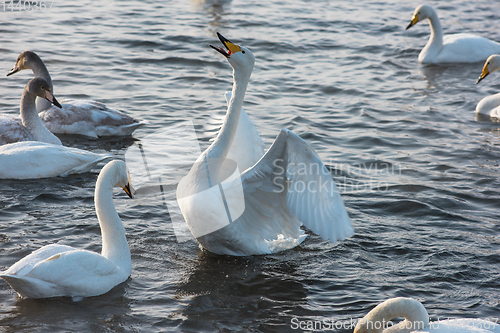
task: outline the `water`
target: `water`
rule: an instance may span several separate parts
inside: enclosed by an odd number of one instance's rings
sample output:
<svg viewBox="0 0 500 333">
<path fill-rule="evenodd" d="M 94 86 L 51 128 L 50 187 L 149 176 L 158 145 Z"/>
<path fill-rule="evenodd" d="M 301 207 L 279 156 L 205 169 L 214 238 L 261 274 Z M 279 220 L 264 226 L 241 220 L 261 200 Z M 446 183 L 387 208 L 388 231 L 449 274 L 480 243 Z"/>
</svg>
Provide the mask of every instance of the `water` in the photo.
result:
<svg viewBox="0 0 500 333">
<path fill-rule="evenodd" d="M 244 106 L 269 146 L 281 127 L 290 129 L 304 138 L 328 165 L 340 189 L 357 235 L 333 246 L 313 234 L 296 249 L 272 255 L 242 258 L 222 257 L 200 251 L 195 242 L 177 243 L 167 211 L 162 205 L 129 199 L 117 190 L 114 202 L 126 228 L 133 259 L 132 278 L 105 295 L 74 302 L 70 299 L 22 300 L 4 283 L 0 283 L 0 332 L 290 332 L 298 321 L 319 320 L 337 324 L 336 332 L 352 332 L 348 321 L 362 317 L 375 305 L 392 296 L 414 297 L 424 304 L 433 320 L 453 317 L 495 318 L 500 316 L 500 285 L 499 162 L 499 123 L 476 120 L 473 111 L 479 100 L 500 90 L 496 73 L 476 86 L 483 63 L 421 67 L 416 60 L 429 35 L 428 23 L 422 22 L 408 31 L 404 31 L 418 2 L 414 1 L 212 1 L 177 1 L 125 1 L 105 3 L 97 1 L 55 2 L 51 8 L 36 12 L 4 12 L 0 3 L 0 69 L 7 74 L 21 50 L 32 49 L 44 59 L 51 73 L 57 98 L 88 98 L 103 102 L 151 123 L 134 134 L 136 140 L 182 121 L 193 121 L 203 150 L 217 133 L 218 122 L 225 112 L 224 92 L 232 87 L 231 68 L 208 44 L 218 44 L 215 31 L 251 49 L 257 58 Z M 0 182 L 0 271 L 43 245 L 56 242 L 100 252 L 100 232 L 92 203 L 97 171 L 65 178 Z M 432 2 L 447 34 L 467 31 L 500 41 L 500 10 L 495 0 Z M 21 91 L 32 74 L 27 71 L 0 80 L 0 109 L 3 114 L 17 114 Z M 62 137 L 65 145 L 122 156 L 135 140 L 116 138 L 94 140 L 78 137 Z"/>
</svg>

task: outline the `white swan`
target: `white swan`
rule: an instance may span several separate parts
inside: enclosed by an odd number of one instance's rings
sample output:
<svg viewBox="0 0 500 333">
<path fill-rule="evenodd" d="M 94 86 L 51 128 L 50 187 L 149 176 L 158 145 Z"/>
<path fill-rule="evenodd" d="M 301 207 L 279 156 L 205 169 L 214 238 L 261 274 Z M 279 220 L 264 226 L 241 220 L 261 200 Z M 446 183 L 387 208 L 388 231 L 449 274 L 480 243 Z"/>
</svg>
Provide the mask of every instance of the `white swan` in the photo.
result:
<svg viewBox="0 0 500 333">
<path fill-rule="evenodd" d="M 36 96 L 40 97 L 49 104 L 53 103 L 56 107 L 62 107 L 53 95 L 49 84 L 43 78 L 34 78 L 28 82 L 23 91 L 20 104 L 20 114 L 21 118 L 8 117 L 4 116 L 0 117 L 0 145 L 21 141 L 38 141 L 61 145 L 61 141 L 45 127 L 38 115 L 35 105 Z"/>
<path fill-rule="evenodd" d="M 147 123 L 143 121 L 139 121 L 127 115 L 120 111 L 110 108 L 103 104 L 95 101 L 85 100 L 67 100 L 61 101 L 62 108 L 58 109 L 51 107 L 51 105 L 42 100 L 37 99 L 37 109 L 44 124 L 51 132 L 61 134 L 78 134 L 92 137 L 107 136 L 120 136 L 131 135 L 133 131 Z M 6 75 L 9 76 L 25 69 L 32 69 L 35 76 L 44 78 L 50 85 L 52 92 L 53 89 L 51 77 L 44 63 L 38 55 L 31 51 L 24 51 L 18 56 L 15 67 Z"/>
<path fill-rule="evenodd" d="M 415 9 L 411 22 L 406 28 L 408 29 L 417 23 L 425 19 L 429 20 L 431 31 L 431 35 L 429 41 L 419 54 L 418 61 L 423 64 L 452 63 L 470 63 L 482 61 L 492 54 L 496 53 L 500 53 L 500 43 L 478 36 L 471 34 L 454 34 L 443 37 L 443 31 L 438 17 L 433 8 L 427 5 L 421 5 Z"/>
<path fill-rule="evenodd" d="M 32 298 L 45 298 L 62 296 L 75 297 L 87 297 L 100 295 L 107 292 L 115 286 L 125 281 L 131 275 L 131 257 L 123 225 L 113 205 L 113 186 L 121 186 L 131 198 L 132 192 L 124 162 L 115 160 L 108 163 L 101 171 L 97 180 L 95 192 L 95 207 L 102 234 L 102 255 L 86 250 L 79 250 L 69 246 L 56 244 L 47 245 L 37 250 L 20 260 L 0 275 L 21 297 Z"/>
<path fill-rule="evenodd" d="M 301 224 L 332 242 L 350 237 L 353 231 L 347 212 L 330 173 L 310 146 L 298 136 L 287 130 L 282 130 L 268 151 L 254 164 L 245 170 L 245 166 L 240 167 L 241 175 L 235 165 L 240 165 L 239 156 L 246 154 L 255 155 L 252 151 L 254 143 L 247 138 L 255 139 L 256 131 L 251 129 L 238 143 L 240 152 L 231 155 L 238 160 L 232 163 L 227 158 L 238 134 L 244 96 L 254 64 L 254 56 L 248 49 L 234 44 L 219 34 L 217 35 L 227 51 L 220 47 L 211 46 L 225 56 L 233 69 L 234 84 L 225 119 L 217 137 L 211 145 L 199 158 L 186 177 L 179 182 L 176 193 L 180 209 L 193 235 L 204 249 L 218 254 L 235 255 L 249 255 L 271 253 L 291 248 L 299 244 L 306 237 L 300 229 Z"/>
<path fill-rule="evenodd" d="M 93 168 L 100 162 L 111 158 L 111 155 L 102 155 L 75 148 L 34 141 L 12 143 L 0 146 L 0 179 L 32 179 L 65 176 L 72 174 L 87 172 Z"/>
<path fill-rule="evenodd" d="M 413 299 L 409 298 L 398 297 L 387 300 L 378 305 L 357 323 L 354 333 L 395 333 L 399 332 L 458 333 L 470 333 L 474 332 L 479 333 L 489 333 L 493 332 L 500 333 L 500 324 L 496 324 L 491 321 L 471 318 L 459 319 L 449 319 L 432 322 L 429 322 L 429 317 L 427 312 L 421 303 Z M 404 317 L 406 320 L 393 326 L 391 320 L 398 317 Z"/>
<path fill-rule="evenodd" d="M 477 114 L 481 114 L 489 116 L 493 118 L 500 118 L 500 93 L 499 93 L 483 98 L 477 105 L 475 110 Z M 483 68 L 482 73 L 478 79 L 476 84 L 482 80 L 488 75 L 493 72 L 500 70 L 500 55 L 491 55 L 486 61 Z"/>
</svg>

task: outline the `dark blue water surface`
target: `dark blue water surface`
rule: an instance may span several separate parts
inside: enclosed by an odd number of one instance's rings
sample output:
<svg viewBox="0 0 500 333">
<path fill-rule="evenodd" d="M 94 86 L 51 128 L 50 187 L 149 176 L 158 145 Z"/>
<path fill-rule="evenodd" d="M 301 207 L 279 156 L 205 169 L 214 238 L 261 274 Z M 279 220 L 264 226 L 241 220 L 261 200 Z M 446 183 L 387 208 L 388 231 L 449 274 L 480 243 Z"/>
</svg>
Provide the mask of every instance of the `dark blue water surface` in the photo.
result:
<svg viewBox="0 0 500 333">
<path fill-rule="evenodd" d="M 429 35 L 428 23 L 422 22 L 408 31 L 404 31 L 419 1 L 243 1 L 231 0 L 73 2 L 57 0 L 43 11 L 0 10 L 0 113 L 17 115 L 21 92 L 32 75 L 28 70 L 6 78 L 19 53 L 27 48 L 38 53 L 51 71 L 56 97 L 98 100 L 151 124 L 133 133 L 136 140 L 183 121 L 192 121 L 203 150 L 214 137 L 225 111 L 224 92 L 232 88 L 231 67 L 209 44 L 218 44 L 215 31 L 252 50 L 257 59 L 245 100 L 245 108 L 269 146 L 281 128 L 288 128 L 304 138 L 318 153 L 335 177 L 357 234 L 351 238 L 333 245 L 312 234 L 298 248 L 271 255 L 239 258 L 218 256 L 201 251 L 195 241 L 177 242 L 166 207 L 153 201 L 131 200 L 117 190 L 114 202 L 125 226 L 132 254 L 133 268 L 131 278 L 107 294 L 75 302 L 70 299 L 20 300 L 7 284 L 0 280 L 0 332 L 294 332 L 298 322 L 319 321 L 338 325 L 334 332 L 352 332 L 349 322 L 363 316 L 380 301 L 397 296 L 415 297 L 425 305 L 432 319 L 451 317 L 500 318 L 500 165 L 499 123 L 475 120 L 474 107 L 483 97 L 500 91 L 499 76 L 495 73 L 478 85 L 474 85 L 484 63 L 422 67 L 416 60 Z M 102 240 L 92 201 L 98 171 L 50 180 L 0 181 L 0 271 L 41 246 L 56 242 L 99 252 Z M 500 8 L 496 0 L 429 2 L 439 14 L 445 33 L 472 32 L 500 42 Z M 64 135 L 62 144 L 123 157 L 135 139 L 112 138 L 95 140 Z M 178 137 L 169 137 L 165 145 L 179 143 Z"/>
</svg>

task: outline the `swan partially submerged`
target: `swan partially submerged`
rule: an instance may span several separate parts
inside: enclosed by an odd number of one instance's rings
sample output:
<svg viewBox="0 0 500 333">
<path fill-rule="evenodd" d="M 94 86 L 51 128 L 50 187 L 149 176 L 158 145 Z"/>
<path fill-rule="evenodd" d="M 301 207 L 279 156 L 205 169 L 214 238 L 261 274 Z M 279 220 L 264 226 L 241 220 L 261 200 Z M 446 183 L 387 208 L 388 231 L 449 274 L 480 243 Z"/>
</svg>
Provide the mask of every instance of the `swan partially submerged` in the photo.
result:
<svg viewBox="0 0 500 333">
<path fill-rule="evenodd" d="M 186 177 L 179 182 L 176 195 L 181 211 L 193 235 L 203 248 L 215 253 L 240 256 L 271 253 L 291 248 L 301 243 L 305 237 L 300 228 L 301 224 L 333 243 L 351 236 L 354 232 L 343 202 L 330 173 L 310 146 L 301 138 L 289 130 L 281 130 L 271 147 L 263 156 L 259 156 L 255 147 L 261 141 L 254 127 L 241 135 L 239 126 L 245 126 L 249 121 L 240 122 L 245 92 L 253 69 L 255 58 L 250 50 L 235 44 L 218 34 L 220 40 L 225 48 L 211 46 L 224 56 L 233 68 L 234 82 L 226 116 L 218 135 L 209 148 L 202 153 Z"/>
<path fill-rule="evenodd" d="M 0 179 L 32 179 L 56 177 L 88 172 L 95 167 L 101 162 L 112 158 L 112 155 L 99 154 L 75 148 L 34 141 L 27 141 L 8 144 L 0 146 Z"/>
<path fill-rule="evenodd" d="M 54 108 L 43 100 L 37 99 L 37 109 L 44 124 L 52 133 L 63 134 L 78 134 L 97 138 L 101 136 L 123 136 L 130 135 L 138 128 L 148 123 L 137 120 L 120 111 L 108 107 L 104 104 L 99 102 L 88 100 L 62 100 L 60 108 Z M 31 69 L 36 77 L 40 77 L 46 80 L 53 91 L 52 79 L 43 61 L 35 52 L 29 51 L 23 51 L 18 57 L 15 65 L 7 75 L 9 76 L 25 69 Z"/>
<path fill-rule="evenodd" d="M 427 5 L 420 5 L 415 10 L 412 19 L 406 29 L 410 28 L 419 22 L 428 18 L 431 30 L 431 35 L 427 44 L 421 51 L 418 57 L 418 61 L 423 64 L 454 63 L 470 63 L 483 61 L 492 54 L 496 53 L 500 53 L 500 43 L 476 35 L 463 33 L 444 36 L 441 24 L 436 12 L 433 8 Z"/>
<path fill-rule="evenodd" d="M 500 119 L 500 93 L 499 93 L 483 98 L 477 105 L 475 110 L 477 115 L 484 115 L 489 116 L 492 118 Z M 483 80 L 487 76 L 491 73 L 500 70 L 500 55 L 496 54 L 490 56 L 486 61 L 483 67 L 482 72 L 476 83 L 476 84 Z"/>
<path fill-rule="evenodd" d="M 97 180 L 95 191 L 95 207 L 102 234 L 102 250 L 101 254 L 64 245 L 54 244 L 44 246 L 20 260 L 0 275 L 21 297 L 30 298 L 46 298 L 62 296 L 75 297 L 87 297 L 100 295 L 107 292 L 117 285 L 127 280 L 131 273 L 131 259 L 129 247 L 125 235 L 125 230 L 113 204 L 113 186 L 120 186 L 131 198 L 133 194 L 124 162 L 116 160 L 108 163 L 101 171 Z"/>
<path fill-rule="evenodd" d="M 60 108 L 61 106 L 54 96 L 50 86 L 43 78 L 34 78 L 27 83 L 23 91 L 20 104 L 20 118 L 10 117 L 4 116 L 0 117 L 0 145 L 17 142 L 26 141 L 37 141 L 50 143 L 58 145 L 62 144 L 59 138 L 49 131 L 42 122 L 36 110 L 35 101 L 38 96 L 50 105 L 53 103 L 55 106 Z"/>
</svg>

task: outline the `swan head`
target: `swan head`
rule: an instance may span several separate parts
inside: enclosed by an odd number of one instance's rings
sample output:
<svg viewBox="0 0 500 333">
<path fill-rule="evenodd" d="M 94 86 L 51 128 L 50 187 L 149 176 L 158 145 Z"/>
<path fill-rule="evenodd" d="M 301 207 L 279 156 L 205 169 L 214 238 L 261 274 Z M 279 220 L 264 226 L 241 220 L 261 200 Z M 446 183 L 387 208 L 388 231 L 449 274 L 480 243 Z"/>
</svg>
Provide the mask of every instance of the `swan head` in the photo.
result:
<svg viewBox="0 0 500 333">
<path fill-rule="evenodd" d="M 62 108 L 60 104 L 56 99 L 53 94 L 49 84 L 42 78 L 35 78 L 30 80 L 26 86 L 26 90 L 31 94 L 45 99 L 47 100 L 56 106 Z"/>
<path fill-rule="evenodd" d="M 28 69 L 32 69 L 32 65 L 38 61 L 41 61 L 37 54 L 36 53 L 32 51 L 26 50 L 21 53 L 17 58 L 15 66 L 11 69 L 7 75 L 8 76 L 9 76 L 18 72 L 22 70 Z"/>
<path fill-rule="evenodd" d="M 492 55 L 490 56 L 489 56 L 485 63 L 481 74 L 476 83 L 477 84 L 478 83 L 491 73 L 496 71 L 500 69 L 500 55 Z"/>
<path fill-rule="evenodd" d="M 382 333 L 387 325 L 389 327 L 393 326 L 391 320 L 398 317 L 405 317 L 404 321 L 396 325 L 402 331 L 408 329 L 404 331 L 412 331 L 421 330 L 428 326 L 429 322 L 429 318 L 427 312 L 421 303 L 411 298 L 398 297 L 387 300 L 377 306 L 369 312 L 366 316 L 359 320 L 355 328 L 354 333 Z"/>
<path fill-rule="evenodd" d="M 235 71 L 243 72 L 250 77 L 255 62 L 255 58 L 253 54 L 250 50 L 246 48 L 233 43 L 219 33 L 217 31 L 217 36 L 225 48 L 209 45 L 214 49 L 226 57 L 226 58 Z"/>
<path fill-rule="evenodd" d="M 431 17 L 435 14 L 435 12 L 432 7 L 431 7 L 427 5 L 421 5 L 416 8 L 412 17 L 411 21 L 405 30 L 407 30 L 413 26 L 417 23 L 425 19 L 427 19 Z"/>
<path fill-rule="evenodd" d="M 112 187 L 114 186 L 122 188 L 127 194 L 130 198 L 134 198 L 135 191 L 131 184 L 130 176 L 127 170 L 125 162 L 118 160 L 113 160 L 104 166 L 101 171 L 98 177 L 97 183 L 101 183 L 106 179 L 109 181 Z"/>
</svg>

